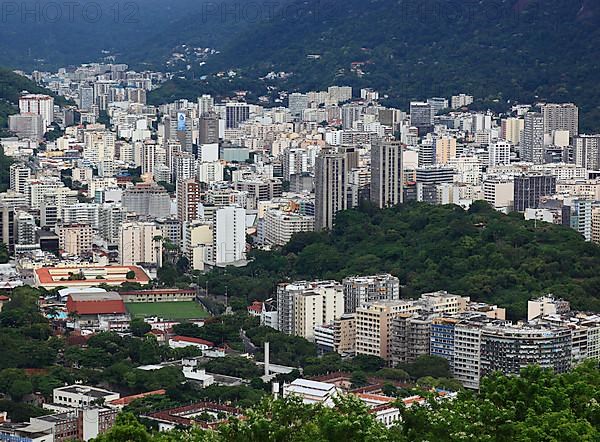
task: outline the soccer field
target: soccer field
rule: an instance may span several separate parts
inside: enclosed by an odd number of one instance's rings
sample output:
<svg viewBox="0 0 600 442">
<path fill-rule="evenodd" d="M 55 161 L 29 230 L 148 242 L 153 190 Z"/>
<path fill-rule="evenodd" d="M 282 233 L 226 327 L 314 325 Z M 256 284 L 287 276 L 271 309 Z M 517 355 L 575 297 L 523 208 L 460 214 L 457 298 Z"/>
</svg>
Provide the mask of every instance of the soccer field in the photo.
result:
<svg viewBox="0 0 600 442">
<path fill-rule="evenodd" d="M 187 301 L 183 302 L 167 302 L 145 303 L 126 303 L 126 307 L 128 311 L 134 318 L 156 316 L 166 319 L 176 320 L 191 319 L 198 319 L 208 317 L 209 315 L 202 305 L 193 301 Z"/>
</svg>

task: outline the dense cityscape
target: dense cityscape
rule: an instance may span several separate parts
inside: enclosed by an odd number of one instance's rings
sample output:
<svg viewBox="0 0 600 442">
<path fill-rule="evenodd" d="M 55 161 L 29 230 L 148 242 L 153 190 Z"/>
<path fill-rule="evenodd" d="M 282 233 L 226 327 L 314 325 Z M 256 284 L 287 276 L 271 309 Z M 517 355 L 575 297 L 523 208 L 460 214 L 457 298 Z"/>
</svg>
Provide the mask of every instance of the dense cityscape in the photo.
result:
<svg viewBox="0 0 600 442">
<path fill-rule="evenodd" d="M 375 88 L 332 84 L 324 90 L 280 89 L 262 97 L 240 88 L 156 103 L 176 75 L 166 70 L 137 70 L 123 63 L 107 60 L 52 70 L 1 70 L 0 122 L 0 442 L 99 441 L 438 441 L 595 441 L 600 435 L 600 134 L 583 132 L 578 104 L 566 101 L 487 101 L 464 88 L 446 97 L 415 96 L 405 107 L 390 105 L 388 94 Z M 238 72 L 224 70 L 215 77 L 234 81 Z M 195 53 L 204 61 L 215 54 L 213 48 Z M 270 72 L 268 79 L 286 78 L 287 72 Z"/>
</svg>

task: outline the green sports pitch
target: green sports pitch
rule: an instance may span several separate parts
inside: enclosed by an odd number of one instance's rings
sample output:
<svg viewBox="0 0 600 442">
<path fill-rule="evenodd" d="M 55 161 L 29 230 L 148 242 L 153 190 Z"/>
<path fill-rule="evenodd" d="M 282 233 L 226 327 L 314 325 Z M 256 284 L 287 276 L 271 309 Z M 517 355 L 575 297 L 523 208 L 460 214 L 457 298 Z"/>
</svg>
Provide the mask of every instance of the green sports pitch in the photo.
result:
<svg viewBox="0 0 600 442">
<path fill-rule="evenodd" d="M 206 318 L 209 314 L 200 303 L 192 301 L 185 301 L 183 302 L 161 302 L 139 303 L 126 303 L 126 308 L 133 318 L 140 318 L 157 316 L 166 319 L 173 320 L 196 319 Z"/>
</svg>

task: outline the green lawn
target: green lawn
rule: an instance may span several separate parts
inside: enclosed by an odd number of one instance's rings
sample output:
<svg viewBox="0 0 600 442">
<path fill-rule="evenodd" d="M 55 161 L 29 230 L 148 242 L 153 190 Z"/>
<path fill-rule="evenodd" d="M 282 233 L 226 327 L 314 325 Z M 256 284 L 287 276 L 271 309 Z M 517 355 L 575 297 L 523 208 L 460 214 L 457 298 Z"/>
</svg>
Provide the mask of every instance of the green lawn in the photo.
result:
<svg viewBox="0 0 600 442">
<path fill-rule="evenodd" d="M 192 301 L 186 301 L 184 302 L 167 302 L 145 303 L 126 303 L 126 308 L 133 317 L 141 317 L 158 316 L 167 319 L 176 320 L 205 318 L 209 316 L 208 312 L 199 303 Z"/>
</svg>

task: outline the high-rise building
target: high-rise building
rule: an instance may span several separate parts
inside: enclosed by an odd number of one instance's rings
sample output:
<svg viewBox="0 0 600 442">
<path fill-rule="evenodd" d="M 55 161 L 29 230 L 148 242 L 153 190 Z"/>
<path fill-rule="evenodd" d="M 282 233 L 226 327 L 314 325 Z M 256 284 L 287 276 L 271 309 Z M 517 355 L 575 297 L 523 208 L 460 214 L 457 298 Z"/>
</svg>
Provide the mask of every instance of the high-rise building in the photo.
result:
<svg viewBox="0 0 600 442">
<path fill-rule="evenodd" d="M 541 113 L 529 112 L 525 114 L 523 134 L 521 144 L 521 159 L 536 164 L 544 164 L 544 118 Z"/>
<path fill-rule="evenodd" d="M 377 140 L 371 147 L 371 176 L 370 199 L 376 206 L 381 208 L 400 204 L 403 200 L 403 145 L 398 141 Z"/>
<path fill-rule="evenodd" d="M 173 171 L 173 181 L 177 182 L 178 181 L 186 180 L 195 176 L 196 174 L 197 164 L 195 158 L 193 154 L 189 152 L 175 152 L 172 159 L 173 165 L 172 173 Z"/>
<path fill-rule="evenodd" d="M 200 182 L 210 184 L 216 182 L 223 181 L 224 177 L 224 165 L 219 161 L 212 162 L 203 162 L 198 164 L 197 171 L 197 177 Z"/>
<path fill-rule="evenodd" d="M 287 334 L 302 336 L 308 339 L 314 339 L 314 327 L 332 323 L 343 315 L 343 291 L 341 285 L 335 281 L 295 281 L 297 282 L 279 284 L 277 290 L 278 330 Z"/>
<path fill-rule="evenodd" d="M 29 113 L 31 114 L 22 114 L 10 115 L 8 118 L 8 122 L 9 130 L 14 133 L 20 138 L 25 138 L 34 141 L 41 141 L 45 132 L 45 126 L 43 126 L 43 119 L 41 115 Z"/>
<path fill-rule="evenodd" d="M 493 208 L 512 208 L 514 201 L 514 181 L 511 179 L 493 178 L 489 178 L 484 181 L 482 186 L 483 188 L 484 200 L 490 204 Z"/>
<path fill-rule="evenodd" d="M 198 207 L 200 203 L 201 195 L 201 187 L 200 182 L 193 178 L 177 181 L 177 218 L 181 223 L 198 219 Z"/>
<path fill-rule="evenodd" d="M 414 362 L 418 357 L 430 354 L 430 333 L 432 322 L 432 318 L 428 315 L 421 315 L 409 313 L 399 314 L 392 323 L 391 353 L 390 358 L 392 366 Z"/>
<path fill-rule="evenodd" d="M 354 313 L 358 307 L 366 303 L 377 301 L 391 301 L 400 299 L 400 284 L 398 278 L 389 274 L 381 274 L 370 276 L 357 276 L 344 278 L 342 282 L 344 293 L 344 311 L 347 313 Z"/>
<path fill-rule="evenodd" d="M 391 355 L 391 340 L 393 324 L 394 319 L 403 313 L 416 313 L 419 308 L 413 301 L 396 300 L 394 301 L 378 301 L 361 305 L 356 310 L 356 353 L 377 356 L 387 360 Z"/>
<path fill-rule="evenodd" d="M 15 192 L 22 194 L 26 194 L 28 189 L 27 181 L 31 176 L 31 169 L 26 165 L 22 163 L 13 163 L 10 167 L 10 188 Z"/>
<path fill-rule="evenodd" d="M 228 206 L 217 209 L 214 216 L 213 225 L 213 261 L 215 266 L 223 266 L 232 264 L 245 260 L 246 256 L 246 210 L 242 208 L 232 206 Z"/>
<path fill-rule="evenodd" d="M 226 129 L 236 128 L 242 123 L 249 119 L 250 115 L 250 107 L 247 103 L 233 102 L 228 102 L 225 107 L 226 121 Z"/>
<path fill-rule="evenodd" d="M 296 93 L 291 93 L 288 97 L 288 107 L 292 116 L 295 117 L 302 117 L 302 110 L 309 108 L 309 99 L 306 94 Z"/>
<path fill-rule="evenodd" d="M 348 193 L 349 188 L 348 181 L 348 177 L 347 156 L 343 153 L 339 153 L 328 150 L 323 150 L 317 157 L 315 167 L 315 230 L 332 229 L 336 212 L 347 209 Z"/>
<path fill-rule="evenodd" d="M 19 99 L 19 109 L 21 114 L 26 114 L 28 113 L 40 115 L 42 118 L 42 122 L 44 129 L 54 121 L 54 98 L 50 96 L 41 94 L 27 94 L 21 96 Z"/>
<path fill-rule="evenodd" d="M 59 237 L 59 249 L 64 253 L 81 257 L 92 253 L 93 228 L 89 225 L 81 224 L 70 224 L 68 225 L 60 225 L 55 228 Z"/>
<path fill-rule="evenodd" d="M 79 96 L 79 108 L 84 111 L 91 111 L 95 101 L 94 88 L 90 86 L 80 87 Z"/>
<path fill-rule="evenodd" d="M 473 103 L 473 96 L 464 94 L 460 94 L 451 97 L 451 108 L 454 109 L 458 109 L 462 107 L 467 106 L 472 103 Z"/>
<path fill-rule="evenodd" d="M 35 244 L 36 238 L 35 231 L 36 233 L 36 224 L 33 215 L 23 210 L 16 210 L 14 217 L 14 230 L 15 228 L 14 238 L 15 244 L 22 246 L 31 245 Z"/>
<path fill-rule="evenodd" d="M 580 135 L 573 138 L 573 147 L 575 163 L 578 166 L 583 167 L 589 170 L 600 170 L 600 135 Z"/>
<path fill-rule="evenodd" d="M 419 133 L 424 133 L 423 130 L 427 131 L 426 130 L 432 127 L 433 123 L 433 113 L 431 105 L 425 102 L 410 102 L 410 125 L 419 128 Z"/>
<path fill-rule="evenodd" d="M 501 123 L 500 138 L 509 142 L 515 145 L 520 144 L 522 135 L 524 128 L 524 120 L 521 118 L 510 117 L 502 120 Z"/>
<path fill-rule="evenodd" d="M 162 218 L 167 217 L 170 213 L 170 205 L 171 203 L 169 195 L 164 187 L 152 184 L 138 184 L 134 187 L 123 191 L 122 202 L 123 208 L 130 212 L 134 212 L 138 215 L 149 216 L 156 218 Z"/>
<path fill-rule="evenodd" d="M 264 240 L 266 244 L 277 246 L 283 246 L 290 240 L 293 234 L 300 232 L 314 231 L 314 217 L 292 213 L 281 211 L 283 210 L 270 209 L 265 212 L 264 217 Z"/>
<path fill-rule="evenodd" d="M 341 317 L 343 313 L 343 293 L 341 287 L 336 281 L 330 284 L 320 283 L 318 286 L 300 293 L 294 298 L 294 334 L 302 337 L 308 340 L 313 341 L 315 337 L 315 328 L 327 324 L 331 324 L 335 320 Z"/>
<path fill-rule="evenodd" d="M 348 86 L 330 86 L 327 91 L 328 95 L 329 101 L 333 103 L 341 103 L 352 99 L 352 87 Z"/>
<path fill-rule="evenodd" d="M 558 373 L 566 372 L 570 367 L 571 359 L 571 331 L 567 328 L 540 326 L 485 326 L 481 332 L 481 377 L 499 371 L 506 375 L 518 375 L 522 369 L 530 365 L 537 365 L 545 369 L 551 369 Z"/>
<path fill-rule="evenodd" d="M 119 240 L 122 224 L 125 216 L 123 207 L 119 204 L 115 203 L 107 203 L 105 204 L 101 204 L 98 209 L 98 233 L 100 237 L 107 241 L 109 245 L 117 245 Z"/>
<path fill-rule="evenodd" d="M 451 159 L 456 157 L 456 138 L 447 136 L 442 136 L 434 139 L 433 149 L 435 153 L 435 163 L 438 164 L 447 165 Z"/>
<path fill-rule="evenodd" d="M 219 139 L 219 119 L 217 114 L 213 112 L 209 112 L 201 114 L 199 121 L 199 125 L 198 129 L 199 133 L 199 141 L 198 141 L 200 145 L 218 143 Z"/>
<path fill-rule="evenodd" d="M 541 112 L 543 117 L 544 133 L 550 134 L 557 130 L 568 130 L 571 137 L 577 136 L 579 132 L 579 117 L 578 108 L 574 103 L 553 104 L 549 103 L 541 106 Z"/>
<path fill-rule="evenodd" d="M 198 97 L 198 106 L 199 114 L 202 115 L 214 111 L 214 99 L 211 95 L 205 94 L 204 94 L 200 97 Z"/>
<path fill-rule="evenodd" d="M 540 204 L 540 198 L 549 195 L 556 193 L 556 177 L 549 175 L 522 175 L 514 178 L 514 211 L 524 212 L 528 208 L 538 208 Z"/>
<path fill-rule="evenodd" d="M 435 97 L 428 99 L 427 102 L 431 107 L 433 115 L 435 115 L 439 114 L 442 110 L 446 109 L 449 107 L 449 103 L 448 99 L 444 98 L 436 97 Z"/>
<path fill-rule="evenodd" d="M 162 233 L 159 227 L 151 222 L 126 222 L 121 225 L 121 229 L 119 241 L 119 248 L 120 264 L 124 266 L 133 265 L 146 265 L 159 268 L 162 264 L 162 243 L 160 239 Z"/>
<path fill-rule="evenodd" d="M 507 141 L 500 140 L 496 140 L 489 145 L 488 152 L 488 165 L 491 166 L 506 165 L 510 164 L 511 144 Z"/>
</svg>

